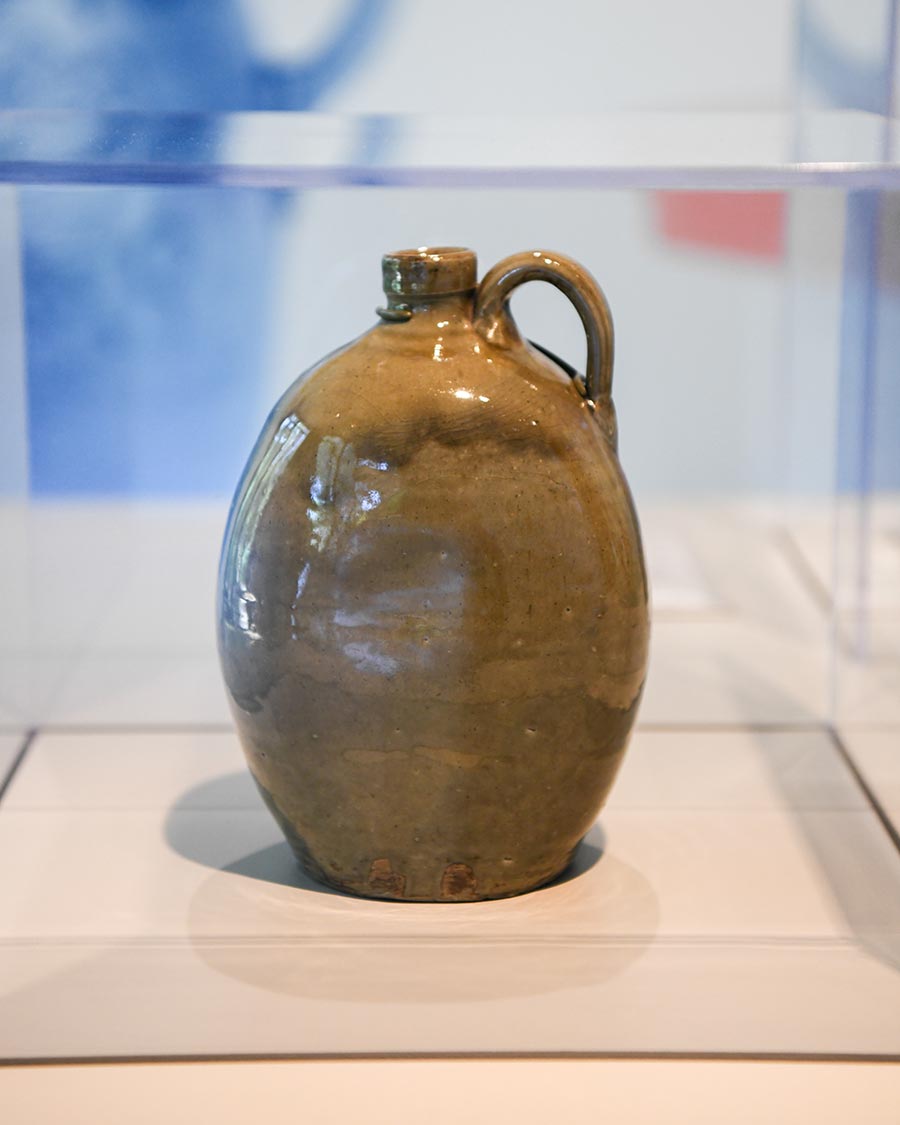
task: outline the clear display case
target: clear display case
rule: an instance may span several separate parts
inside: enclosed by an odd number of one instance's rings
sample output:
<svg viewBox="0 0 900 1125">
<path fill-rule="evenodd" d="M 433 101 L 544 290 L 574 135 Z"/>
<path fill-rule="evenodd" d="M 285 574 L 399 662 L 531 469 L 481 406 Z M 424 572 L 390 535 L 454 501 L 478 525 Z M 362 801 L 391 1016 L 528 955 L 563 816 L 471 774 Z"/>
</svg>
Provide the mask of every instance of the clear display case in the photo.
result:
<svg viewBox="0 0 900 1125">
<path fill-rule="evenodd" d="M 633 98 L 598 112 L 384 113 L 160 113 L 23 110 L 0 113 L 0 401 L 4 618 L 0 653 L 0 1058 L 61 1059 L 425 1054 L 900 1057 L 900 550 L 898 122 L 893 115 L 893 6 L 864 5 L 848 54 L 867 60 L 866 99 L 829 87 L 828 44 L 851 35 L 828 5 L 802 5 L 786 104 L 649 106 Z M 298 372 L 372 323 L 382 251 L 425 242 L 473 245 L 484 267 L 515 250 L 547 245 L 581 259 L 607 291 L 617 326 L 616 398 L 624 463 L 642 521 L 654 599 L 650 673 L 637 731 L 610 801 L 565 878 L 517 900 L 438 906 L 354 900 L 304 880 L 252 786 L 231 727 L 213 641 L 216 562 L 230 493 L 271 401 Z M 513 304 L 523 331 L 580 367 L 584 348 L 577 317 L 556 292 L 530 286 Z"/>
</svg>

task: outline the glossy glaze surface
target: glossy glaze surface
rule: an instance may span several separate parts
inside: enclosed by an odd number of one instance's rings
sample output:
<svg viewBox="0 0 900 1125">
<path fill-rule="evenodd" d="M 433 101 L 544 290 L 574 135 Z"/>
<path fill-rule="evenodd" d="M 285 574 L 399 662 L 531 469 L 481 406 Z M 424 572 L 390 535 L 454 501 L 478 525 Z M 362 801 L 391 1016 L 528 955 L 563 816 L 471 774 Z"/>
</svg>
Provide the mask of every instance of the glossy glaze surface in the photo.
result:
<svg viewBox="0 0 900 1125">
<path fill-rule="evenodd" d="M 314 877 L 358 894 L 417 900 L 461 900 L 516 894 L 548 881 L 563 869 L 606 797 L 622 757 L 642 689 L 648 642 L 647 590 L 637 522 L 615 451 L 613 409 L 593 364 L 596 407 L 563 370 L 519 337 L 496 279 L 509 275 L 510 263 L 531 269 L 528 255 L 496 267 L 478 294 L 439 289 L 465 283 L 469 267 L 458 251 L 442 249 L 423 265 L 412 252 L 385 258 L 387 304 L 380 324 L 297 380 L 272 413 L 251 457 L 233 505 L 221 563 L 219 637 L 223 669 L 242 743 L 260 790 L 303 865 Z M 543 255 L 582 285 L 575 263 Z M 605 354 L 611 373 L 611 334 Z"/>
</svg>

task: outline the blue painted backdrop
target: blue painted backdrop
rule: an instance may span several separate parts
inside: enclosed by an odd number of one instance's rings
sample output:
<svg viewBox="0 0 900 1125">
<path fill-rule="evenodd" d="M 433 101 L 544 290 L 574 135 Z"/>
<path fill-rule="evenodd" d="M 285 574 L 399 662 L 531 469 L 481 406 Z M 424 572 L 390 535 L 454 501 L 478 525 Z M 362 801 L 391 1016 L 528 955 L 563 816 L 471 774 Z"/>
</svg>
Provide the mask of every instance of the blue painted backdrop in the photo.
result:
<svg viewBox="0 0 900 1125">
<path fill-rule="evenodd" d="M 227 492 L 233 485 L 256 426 L 257 386 L 267 328 L 277 234 L 287 200 L 281 192 L 204 188 L 35 188 L 21 191 L 32 490 L 42 494 L 198 494 Z M 204 114 L 238 110 L 309 110 L 375 43 L 391 0 L 343 0 L 330 40 L 300 66 L 273 66 L 255 57 L 239 2 L 225 0 L 0 0 L 0 103 L 6 106 Z M 142 147 L 168 146 L 189 156 L 191 147 L 214 143 L 214 133 L 195 118 L 145 131 L 129 139 L 129 156 L 139 160 Z"/>
</svg>

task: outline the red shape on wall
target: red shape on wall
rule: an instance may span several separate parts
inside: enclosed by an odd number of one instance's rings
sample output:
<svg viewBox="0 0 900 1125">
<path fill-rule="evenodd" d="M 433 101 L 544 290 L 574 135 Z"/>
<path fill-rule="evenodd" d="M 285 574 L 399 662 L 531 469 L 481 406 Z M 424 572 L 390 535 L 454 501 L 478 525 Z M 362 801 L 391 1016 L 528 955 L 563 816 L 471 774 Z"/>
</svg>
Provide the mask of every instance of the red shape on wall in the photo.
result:
<svg viewBox="0 0 900 1125">
<path fill-rule="evenodd" d="M 734 254 L 772 261 L 779 261 L 783 257 L 786 198 L 782 192 L 661 192 L 657 194 L 660 233 L 662 237 L 672 242 L 701 247 L 707 247 Z"/>
</svg>

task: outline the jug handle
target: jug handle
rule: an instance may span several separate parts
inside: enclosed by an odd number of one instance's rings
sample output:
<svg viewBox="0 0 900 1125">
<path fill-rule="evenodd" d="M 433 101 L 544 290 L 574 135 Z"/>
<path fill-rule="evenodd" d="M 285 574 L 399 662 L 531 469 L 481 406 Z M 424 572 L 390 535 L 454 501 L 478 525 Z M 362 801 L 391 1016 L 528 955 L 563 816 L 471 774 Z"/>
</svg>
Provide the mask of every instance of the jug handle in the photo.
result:
<svg viewBox="0 0 900 1125">
<path fill-rule="evenodd" d="M 476 330 L 489 342 L 503 348 L 521 339 L 509 309 L 511 292 L 522 283 L 535 280 L 548 282 L 558 289 L 571 301 L 579 315 L 587 337 L 586 376 L 575 378 L 576 384 L 596 413 L 607 437 L 615 449 L 617 441 L 616 417 L 611 395 L 614 354 L 614 329 L 609 305 L 601 288 L 589 272 L 572 259 L 553 252 L 534 250 L 511 255 L 493 266 L 481 281 L 475 296 L 474 317 Z"/>
</svg>

